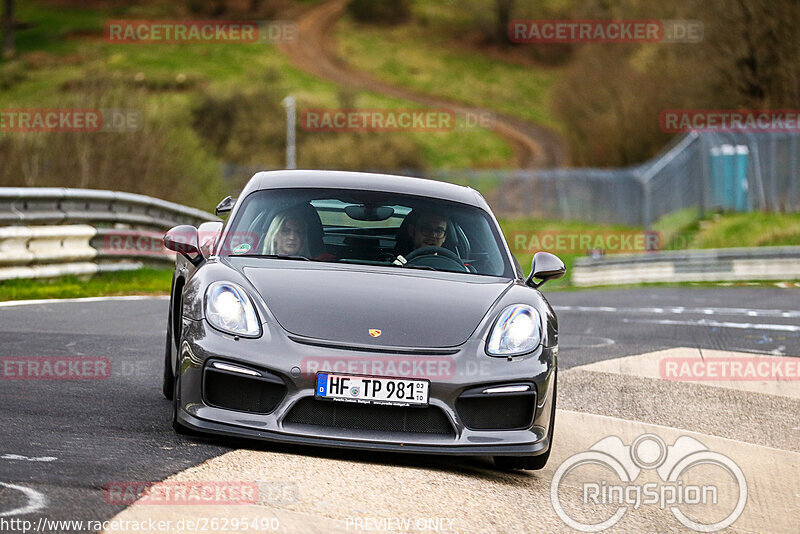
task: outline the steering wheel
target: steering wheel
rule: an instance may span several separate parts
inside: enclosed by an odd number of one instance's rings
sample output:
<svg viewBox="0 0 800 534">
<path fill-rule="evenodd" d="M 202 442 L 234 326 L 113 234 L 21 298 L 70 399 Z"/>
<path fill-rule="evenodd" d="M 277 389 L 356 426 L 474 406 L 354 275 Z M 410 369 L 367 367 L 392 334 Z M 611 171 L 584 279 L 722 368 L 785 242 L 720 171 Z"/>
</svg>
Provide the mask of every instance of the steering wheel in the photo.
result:
<svg viewBox="0 0 800 534">
<path fill-rule="evenodd" d="M 452 265 L 455 264 L 459 270 L 470 271 L 457 254 L 446 248 L 438 246 L 422 247 L 411 252 L 405 257 L 409 265 L 426 265 L 431 267 L 447 269 L 448 265 L 452 269 Z"/>
</svg>

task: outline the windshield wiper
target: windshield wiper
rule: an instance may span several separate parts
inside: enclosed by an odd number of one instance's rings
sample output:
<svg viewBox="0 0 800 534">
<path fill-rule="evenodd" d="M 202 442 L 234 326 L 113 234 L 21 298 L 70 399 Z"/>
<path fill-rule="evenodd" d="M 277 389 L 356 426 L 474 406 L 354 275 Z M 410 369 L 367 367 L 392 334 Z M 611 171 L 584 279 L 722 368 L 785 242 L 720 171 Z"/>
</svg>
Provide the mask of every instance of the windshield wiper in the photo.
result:
<svg viewBox="0 0 800 534">
<path fill-rule="evenodd" d="M 298 255 L 272 254 L 249 254 L 242 257 L 259 258 L 282 259 L 305 261 L 313 261 L 313 260 L 304 256 Z"/>
<path fill-rule="evenodd" d="M 442 270 L 431 266 L 421 265 L 412 265 L 406 264 L 401 267 L 405 268 L 416 269 L 429 270 L 436 271 L 440 271 Z"/>
</svg>

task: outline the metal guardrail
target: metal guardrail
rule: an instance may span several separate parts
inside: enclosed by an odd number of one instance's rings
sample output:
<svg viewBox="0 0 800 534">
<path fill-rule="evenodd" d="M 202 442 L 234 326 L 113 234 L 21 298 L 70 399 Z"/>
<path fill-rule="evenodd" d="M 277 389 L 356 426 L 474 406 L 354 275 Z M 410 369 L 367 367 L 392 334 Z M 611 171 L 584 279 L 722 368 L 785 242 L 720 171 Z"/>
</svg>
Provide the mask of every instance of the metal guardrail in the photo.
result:
<svg viewBox="0 0 800 534">
<path fill-rule="evenodd" d="M 180 224 L 189 224 L 199 226 L 202 222 L 220 220 L 209 213 L 170 202 L 136 194 L 98 190 L 55 188 L 0 188 L 0 280 L 94 274 L 98 272 L 140 269 L 146 264 L 157 263 L 165 264 L 174 262 L 174 254 L 163 248 L 162 236 L 165 230 Z"/>
<path fill-rule="evenodd" d="M 179 224 L 191 224 L 196 226 L 203 222 L 219 219 L 209 213 L 170 202 L 138 194 L 101 190 L 61 188 L 0 188 L 0 226 L 22 224 L 73 224 L 77 223 L 94 224 L 126 224 L 136 228 L 166 229 Z"/>
<path fill-rule="evenodd" d="M 800 280 L 800 246 L 770 247 L 648 252 L 643 254 L 615 255 L 596 258 L 589 257 L 577 259 L 572 269 L 572 283 L 577 286 L 611 285 L 668 282 L 762 280 Z"/>
</svg>

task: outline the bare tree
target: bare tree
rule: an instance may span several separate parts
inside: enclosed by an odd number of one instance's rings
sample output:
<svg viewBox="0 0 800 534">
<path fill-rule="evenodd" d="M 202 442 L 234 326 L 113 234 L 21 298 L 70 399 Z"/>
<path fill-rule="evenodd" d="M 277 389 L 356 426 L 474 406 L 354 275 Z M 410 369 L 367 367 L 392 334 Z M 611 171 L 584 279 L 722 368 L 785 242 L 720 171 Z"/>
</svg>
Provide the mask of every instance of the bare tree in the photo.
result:
<svg viewBox="0 0 800 534">
<path fill-rule="evenodd" d="M 501 44 L 505 44 L 509 43 L 508 34 L 508 30 L 513 8 L 514 8 L 515 0 L 495 0 L 496 14 L 496 25 L 495 33 L 497 42 Z"/>
<path fill-rule="evenodd" d="M 793 0 L 738 0 L 731 2 L 714 0 L 702 5 L 706 10 L 706 34 L 703 60 L 722 75 L 728 86 L 736 92 L 737 104 L 752 107 L 778 107 L 795 105 L 800 97 L 800 42 L 797 35 L 797 27 L 800 22 L 800 4 Z"/>
<path fill-rule="evenodd" d="M 3 33 L 3 45 L 2 54 L 4 58 L 9 58 L 13 56 L 15 52 L 14 19 L 14 0 L 4 0 L 4 8 L 2 21 Z"/>
</svg>

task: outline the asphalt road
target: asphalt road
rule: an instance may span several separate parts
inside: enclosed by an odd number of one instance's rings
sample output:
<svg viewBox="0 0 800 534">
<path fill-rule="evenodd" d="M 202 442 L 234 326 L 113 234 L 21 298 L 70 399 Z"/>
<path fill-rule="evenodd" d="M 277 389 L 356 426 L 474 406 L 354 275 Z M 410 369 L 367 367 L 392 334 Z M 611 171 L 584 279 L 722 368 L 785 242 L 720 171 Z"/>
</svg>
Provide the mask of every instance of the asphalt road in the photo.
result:
<svg viewBox="0 0 800 534">
<path fill-rule="evenodd" d="M 800 356 L 800 293 L 793 289 L 769 289 L 765 288 L 737 289 L 640 289 L 544 293 L 559 316 L 560 339 L 560 367 L 567 368 L 602 360 L 674 347 L 688 347 L 792 356 Z"/>
<path fill-rule="evenodd" d="M 0 307 L 0 357 L 89 356 L 109 359 L 112 372 L 104 380 L 0 380 L 0 519 L 23 518 L 35 521 L 43 515 L 52 520 L 110 519 L 125 507 L 106 503 L 103 490 L 108 483 L 124 481 L 156 481 L 243 445 L 251 447 L 255 444 L 181 438 L 170 427 L 171 403 L 162 397 L 160 390 L 167 299 L 150 298 L 139 300 L 67 302 Z M 564 368 L 672 347 L 689 347 L 800 356 L 800 310 L 796 289 L 751 289 L 649 289 L 606 291 L 557 292 L 547 295 L 560 316 L 560 366 Z M 302 448 L 257 445 L 260 449 L 326 455 Z M 35 504 L 40 508 L 32 513 L 6 515 Z M 360 457 L 363 453 L 338 451 L 334 457 Z M 446 465 L 456 466 L 458 460 L 447 460 Z M 438 459 L 407 460 L 425 463 Z M 571 394 L 560 388 L 559 396 Z"/>
</svg>

